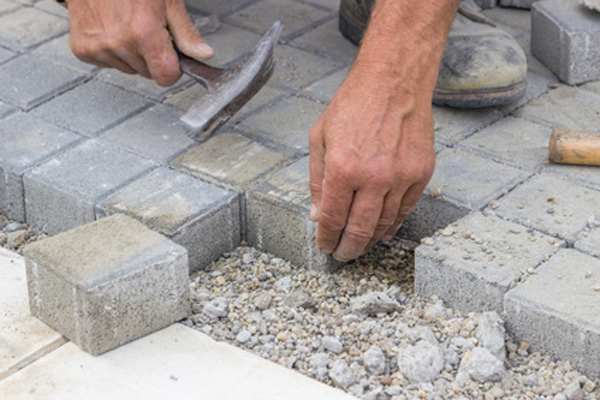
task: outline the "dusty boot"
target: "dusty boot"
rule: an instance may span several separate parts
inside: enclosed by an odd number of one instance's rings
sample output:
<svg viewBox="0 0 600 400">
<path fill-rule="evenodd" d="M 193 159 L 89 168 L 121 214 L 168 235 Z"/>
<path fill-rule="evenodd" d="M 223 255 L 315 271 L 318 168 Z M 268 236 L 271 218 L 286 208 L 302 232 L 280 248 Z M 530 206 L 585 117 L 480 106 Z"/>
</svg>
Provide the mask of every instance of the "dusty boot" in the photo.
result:
<svg viewBox="0 0 600 400">
<path fill-rule="evenodd" d="M 497 28 L 480 13 L 480 8 L 471 0 L 462 0 L 459 11 L 453 23 L 441 61 L 439 75 L 432 99 L 435 104 L 466 108 L 475 108 L 500 105 L 515 101 L 524 94 L 526 87 L 526 56 L 513 37 Z M 342 0 L 340 5 L 339 24 L 341 33 L 352 42 L 358 45 L 367 26 L 374 0 Z"/>
</svg>

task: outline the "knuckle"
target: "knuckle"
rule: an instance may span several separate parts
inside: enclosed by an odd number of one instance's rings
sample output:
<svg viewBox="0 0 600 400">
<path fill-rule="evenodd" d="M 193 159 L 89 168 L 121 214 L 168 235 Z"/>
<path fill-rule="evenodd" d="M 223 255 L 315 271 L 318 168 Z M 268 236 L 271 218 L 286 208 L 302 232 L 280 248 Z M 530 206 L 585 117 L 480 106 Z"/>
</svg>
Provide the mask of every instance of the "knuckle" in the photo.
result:
<svg viewBox="0 0 600 400">
<path fill-rule="evenodd" d="M 370 241 L 373 236 L 373 232 L 368 231 L 364 229 L 356 227 L 349 226 L 345 228 L 344 234 L 349 236 L 350 237 L 359 241 L 363 241 L 366 242 Z"/>
<path fill-rule="evenodd" d="M 336 232 L 342 231 L 345 226 L 344 222 L 333 216 L 325 211 L 321 211 L 319 218 L 319 225 L 324 228 L 331 231 Z"/>
</svg>

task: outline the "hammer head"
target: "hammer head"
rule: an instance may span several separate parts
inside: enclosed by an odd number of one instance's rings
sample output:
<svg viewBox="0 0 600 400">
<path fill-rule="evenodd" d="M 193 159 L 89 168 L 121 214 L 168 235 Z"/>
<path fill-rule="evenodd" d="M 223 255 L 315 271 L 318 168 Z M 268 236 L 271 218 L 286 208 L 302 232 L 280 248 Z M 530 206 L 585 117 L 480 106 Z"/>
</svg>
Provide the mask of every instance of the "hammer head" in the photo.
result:
<svg viewBox="0 0 600 400">
<path fill-rule="evenodd" d="M 274 48 L 277 43 L 283 27 L 280 21 L 277 21 L 262 38 L 251 53 L 236 65 L 225 69 L 214 68 L 195 60 L 184 57 L 180 57 L 180 65 L 181 69 L 208 89 L 208 93 L 191 106 L 181 119 L 189 128 L 192 134 L 201 140 L 207 139 L 259 91 L 272 75 L 275 66 L 274 53 Z"/>
</svg>

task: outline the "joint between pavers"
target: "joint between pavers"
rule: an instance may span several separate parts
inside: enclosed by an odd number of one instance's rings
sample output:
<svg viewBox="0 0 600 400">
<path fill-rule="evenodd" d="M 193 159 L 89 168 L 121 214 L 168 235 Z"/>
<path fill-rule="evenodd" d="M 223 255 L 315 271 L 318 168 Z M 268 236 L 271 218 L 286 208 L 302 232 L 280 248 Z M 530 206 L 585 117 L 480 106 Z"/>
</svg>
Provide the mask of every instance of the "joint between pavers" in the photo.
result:
<svg viewBox="0 0 600 400">
<path fill-rule="evenodd" d="M 69 342 L 69 340 L 63 336 L 56 339 L 56 340 L 35 352 L 29 355 L 12 366 L 7 369 L 4 373 L 0 373 L 0 382 L 32 364 L 42 358 L 58 349 Z"/>
<path fill-rule="evenodd" d="M 97 197 L 92 200 L 94 207 L 94 219 L 97 220 L 97 206 L 105 200 L 110 196 L 127 186 L 133 182 L 138 180 L 151 173 L 162 166 L 156 164 L 148 169 L 147 169 L 123 182 L 107 192 Z M 125 150 L 119 147 L 119 149 L 125 151 Z M 136 154 L 129 152 L 129 154 Z M 143 158 L 145 160 L 149 159 Z"/>
</svg>

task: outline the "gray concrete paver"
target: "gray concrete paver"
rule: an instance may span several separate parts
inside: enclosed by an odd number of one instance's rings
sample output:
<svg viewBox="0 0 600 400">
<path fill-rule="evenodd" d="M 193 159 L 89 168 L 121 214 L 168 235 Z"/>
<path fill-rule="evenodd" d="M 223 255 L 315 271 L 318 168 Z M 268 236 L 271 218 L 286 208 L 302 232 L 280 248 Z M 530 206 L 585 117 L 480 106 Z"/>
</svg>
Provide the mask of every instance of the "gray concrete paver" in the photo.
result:
<svg viewBox="0 0 600 400">
<path fill-rule="evenodd" d="M 77 59 L 72 53 L 70 45 L 70 34 L 66 34 L 58 37 L 43 44 L 33 50 L 31 54 L 74 69 L 90 73 L 97 71 L 99 68 L 94 65 L 85 63 Z"/>
<path fill-rule="evenodd" d="M 21 7 L 19 5 L 13 2 L 6 0 L 0 0 L 0 15 L 6 14 L 16 10 Z"/>
<path fill-rule="evenodd" d="M 53 0 L 40 0 L 35 3 L 34 6 L 36 8 L 44 11 L 51 14 L 65 18 L 68 18 L 68 10 L 63 7 L 57 2 Z"/>
<path fill-rule="evenodd" d="M 222 23 L 216 32 L 204 35 L 203 37 L 208 44 L 212 46 L 215 51 L 215 55 L 212 59 L 205 61 L 213 66 L 226 66 L 248 54 L 252 51 L 263 35 L 267 31 L 256 33 L 228 24 Z"/>
<path fill-rule="evenodd" d="M 339 87 L 345 79 L 351 67 L 346 67 L 327 76 L 321 80 L 311 85 L 301 92 L 301 94 L 308 96 L 318 101 L 325 103 L 329 103 Z"/>
<path fill-rule="evenodd" d="M 336 18 L 325 23 L 297 38 L 290 42 L 290 45 L 296 47 L 313 52 L 323 57 L 336 60 L 348 65 L 353 63 L 358 53 L 358 47 L 354 45 L 342 36 L 338 28 L 338 19 Z"/>
<path fill-rule="evenodd" d="M 593 220 L 588 222 L 588 227 L 580 234 L 577 240 L 574 245 L 576 249 L 584 253 L 600 258 L 600 226 L 597 225 L 600 223 L 600 215 L 594 218 Z"/>
<path fill-rule="evenodd" d="M 8 61 L 16 56 L 17 54 L 7 49 L 3 48 L 0 47 L 0 65 Z"/>
<path fill-rule="evenodd" d="M 490 9 L 485 9 L 482 13 L 488 18 L 497 23 L 508 26 L 526 32 L 531 32 L 531 14 L 529 10 L 518 9 L 514 8 L 492 8 Z"/>
<path fill-rule="evenodd" d="M 22 51 L 33 47 L 52 38 L 65 33 L 68 31 L 68 22 L 66 19 L 49 14 L 31 7 L 23 7 L 11 13 L 0 17 L 0 44 L 15 50 Z"/>
<path fill-rule="evenodd" d="M 456 109 L 433 105 L 433 115 L 435 123 L 434 127 L 436 140 L 443 144 L 452 145 L 472 134 L 478 130 L 496 121 L 500 120 L 503 116 L 502 112 L 495 108 L 483 109 Z"/>
<path fill-rule="evenodd" d="M 546 171 L 554 173 L 558 175 L 562 175 L 584 185 L 600 190 L 600 169 L 595 166 L 584 166 L 560 164 L 550 164 L 545 169 Z"/>
<path fill-rule="evenodd" d="M 115 69 L 102 69 L 97 75 L 98 80 L 106 82 L 123 89 L 157 101 L 163 100 L 167 94 L 176 91 L 190 82 L 192 80 L 187 75 L 183 75 L 175 84 L 167 87 L 160 86 L 152 80 L 151 80 L 140 75 L 127 74 Z"/>
<path fill-rule="evenodd" d="M 222 17 L 240 9 L 244 7 L 248 4 L 253 2 L 256 0 L 221 0 L 217 1 L 197 0 L 186 0 L 185 2 L 189 9 L 193 11 L 200 11 L 204 15 L 215 15 Z"/>
<path fill-rule="evenodd" d="M 18 110 L 17 108 L 5 103 L 1 101 L 0 102 L 0 120 L 1 120 L 7 117 Z"/>
</svg>

